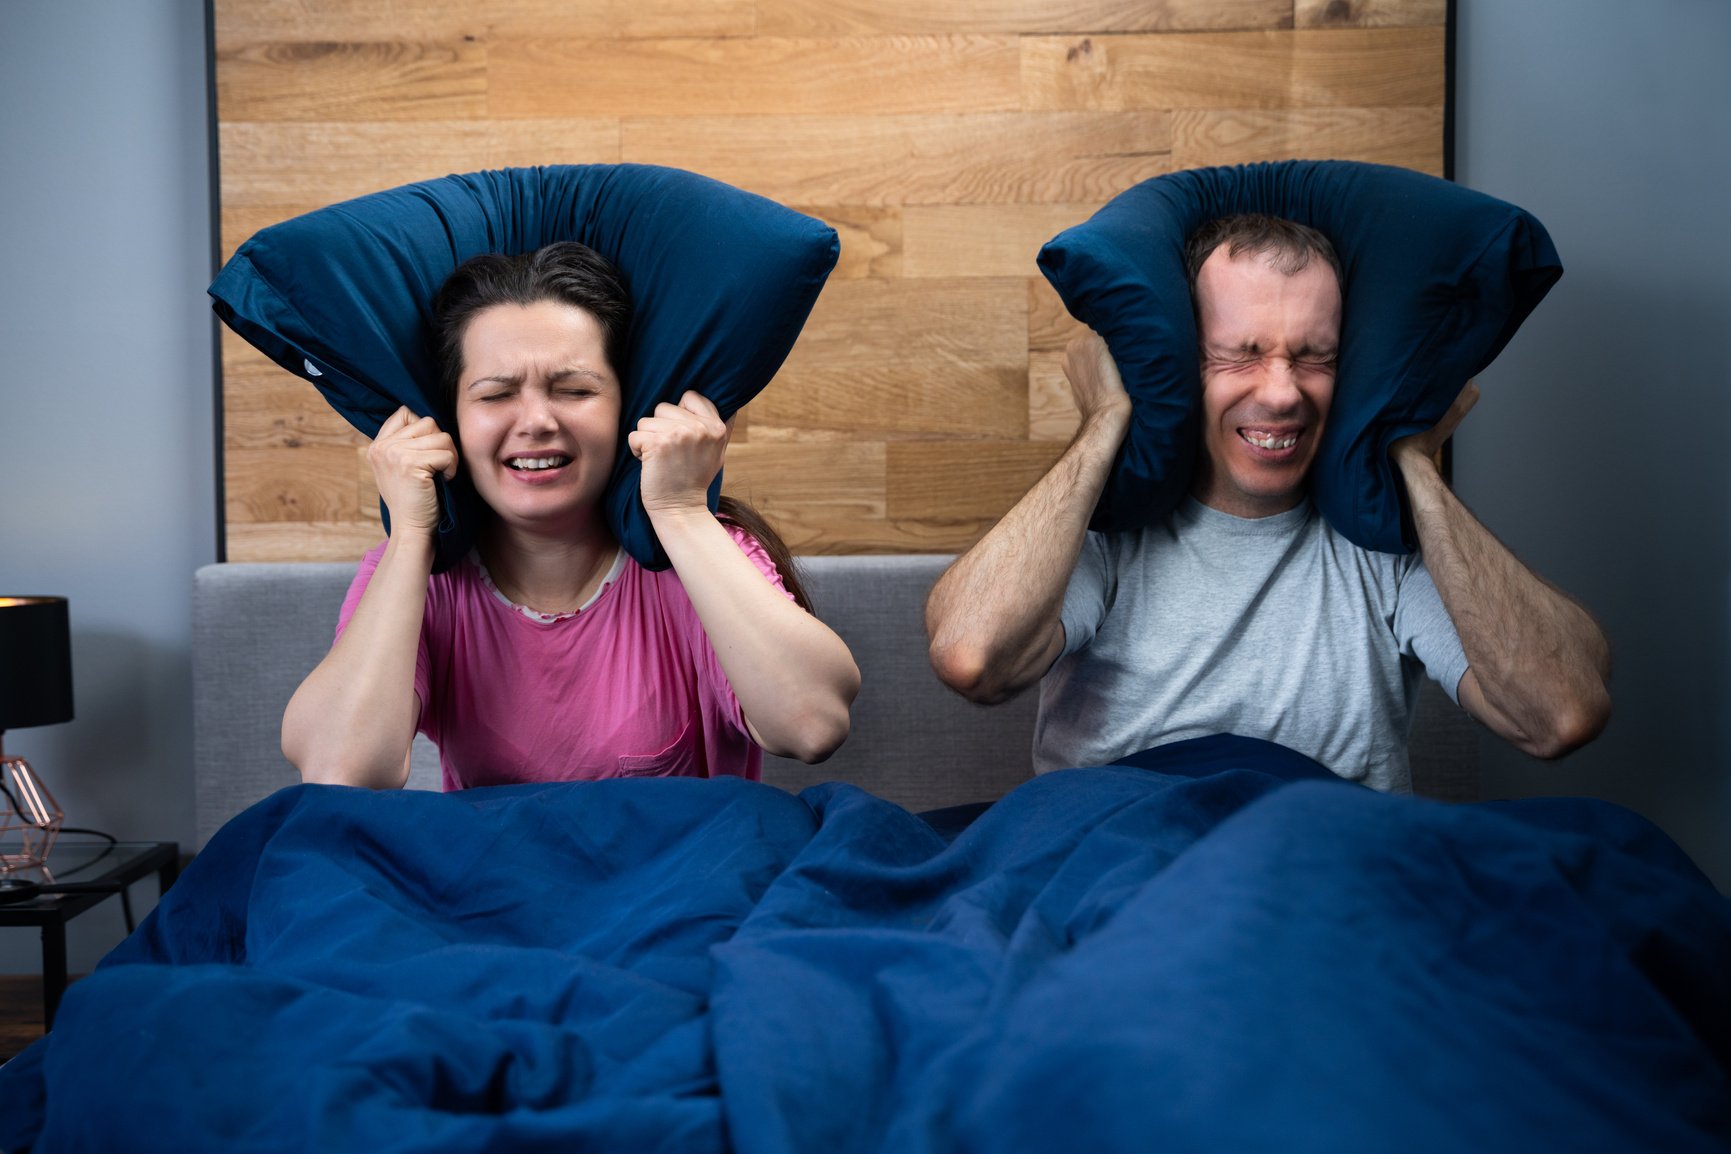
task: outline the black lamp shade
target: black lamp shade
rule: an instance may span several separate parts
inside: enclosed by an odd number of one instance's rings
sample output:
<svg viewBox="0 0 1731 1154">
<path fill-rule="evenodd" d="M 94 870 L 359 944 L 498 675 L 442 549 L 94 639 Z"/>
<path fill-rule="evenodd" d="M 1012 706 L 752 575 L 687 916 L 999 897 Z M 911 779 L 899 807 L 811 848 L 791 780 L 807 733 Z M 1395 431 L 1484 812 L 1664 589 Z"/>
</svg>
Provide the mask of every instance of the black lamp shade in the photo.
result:
<svg viewBox="0 0 1731 1154">
<path fill-rule="evenodd" d="M 0 595 L 0 731 L 68 722 L 74 717 L 68 601 L 62 597 Z"/>
</svg>

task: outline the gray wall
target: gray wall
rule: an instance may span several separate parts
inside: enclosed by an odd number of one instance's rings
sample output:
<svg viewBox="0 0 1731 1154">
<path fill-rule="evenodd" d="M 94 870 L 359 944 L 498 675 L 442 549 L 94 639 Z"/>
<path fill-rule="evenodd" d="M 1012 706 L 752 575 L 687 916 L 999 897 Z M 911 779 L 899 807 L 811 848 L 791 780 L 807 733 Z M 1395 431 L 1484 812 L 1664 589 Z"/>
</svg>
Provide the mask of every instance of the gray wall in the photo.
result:
<svg viewBox="0 0 1731 1154">
<path fill-rule="evenodd" d="M 196 566 L 214 559 L 211 329 L 203 291 L 211 273 L 203 11 L 201 0 L 0 0 L 0 457 L 0 593 L 54 593 L 71 599 L 76 721 L 6 733 L 6 748 L 33 761 L 74 825 L 104 829 L 126 839 L 191 841 L 190 578 Z M 86 971 L 124 932 L 117 902 L 108 902 L 72 923 L 70 964 Z M 40 964 L 34 931 L 0 930 L 0 972 L 34 973 Z M 140 911 L 153 905 L 154 883 L 136 886 Z"/>
<path fill-rule="evenodd" d="M 1486 788 L 1497 796 L 1579 792 L 1617 801 L 1649 816 L 1675 837 L 1724 892 L 1731 892 L 1731 460 L 1722 443 L 1731 392 L 1731 72 L 1731 5 L 1721 0 L 1459 0 L 1457 177 L 1462 183 L 1529 208 L 1547 225 L 1564 261 L 1565 276 L 1481 382 L 1484 398 L 1457 438 L 1457 489 L 1487 524 L 1540 572 L 1579 597 L 1600 619 L 1615 646 L 1614 718 L 1601 740 L 1555 766 L 1532 762 L 1486 739 Z"/>
</svg>

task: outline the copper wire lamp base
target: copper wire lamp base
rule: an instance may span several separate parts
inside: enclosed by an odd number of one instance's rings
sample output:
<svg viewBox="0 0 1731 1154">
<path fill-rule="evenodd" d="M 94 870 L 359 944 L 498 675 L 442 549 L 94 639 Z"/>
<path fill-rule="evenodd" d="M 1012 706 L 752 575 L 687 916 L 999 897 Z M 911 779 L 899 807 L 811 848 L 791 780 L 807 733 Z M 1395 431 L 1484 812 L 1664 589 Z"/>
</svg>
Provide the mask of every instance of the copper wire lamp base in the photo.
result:
<svg viewBox="0 0 1731 1154">
<path fill-rule="evenodd" d="M 0 874 L 26 868 L 35 868 L 44 866 L 64 820 L 64 814 L 51 794 L 25 759 L 14 756 L 0 756 L 0 845 Z"/>
</svg>

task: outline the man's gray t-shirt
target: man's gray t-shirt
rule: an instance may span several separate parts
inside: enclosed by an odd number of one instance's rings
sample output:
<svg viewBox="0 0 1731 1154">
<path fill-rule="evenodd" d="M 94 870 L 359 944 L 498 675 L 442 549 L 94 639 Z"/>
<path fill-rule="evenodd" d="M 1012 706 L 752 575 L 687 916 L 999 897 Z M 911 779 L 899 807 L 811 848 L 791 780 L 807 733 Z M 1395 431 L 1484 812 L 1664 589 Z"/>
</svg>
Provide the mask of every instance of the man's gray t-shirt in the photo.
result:
<svg viewBox="0 0 1731 1154">
<path fill-rule="evenodd" d="M 1189 499 L 1161 524 L 1138 531 L 1088 535 L 1063 603 L 1065 650 L 1042 681 L 1034 751 L 1034 770 L 1106 764 L 1144 748 L 1219 732 L 1272 740 L 1306 754 L 1342 776 L 1383 790 L 1411 791 L 1406 740 L 1421 673 L 1428 672 L 1454 699 L 1467 665 L 1456 631 L 1420 558 L 1365 551 L 1334 531 L 1307 500 L 1288 512 L 1254 520 L 1233 517 Z"/>
</svg>

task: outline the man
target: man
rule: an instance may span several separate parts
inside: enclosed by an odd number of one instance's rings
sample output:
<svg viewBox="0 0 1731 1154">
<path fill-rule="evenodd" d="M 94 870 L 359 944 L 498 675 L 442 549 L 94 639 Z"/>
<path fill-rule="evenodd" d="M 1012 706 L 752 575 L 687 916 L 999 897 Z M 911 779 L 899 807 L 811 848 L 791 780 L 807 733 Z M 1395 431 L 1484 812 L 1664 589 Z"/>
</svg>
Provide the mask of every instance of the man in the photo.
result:
<svg viewBox="0 0 1731 1154">
<path fill-rule="evenodd" d="M 1201 345 L 1202 447 L 1189 499 L 1163 522 L 1138 531 L 1103 535 L 1085 530 L 1129 424 L 1131 404 L 1103 342 L 1090 333 L 1070 343 L 1065 370 L 1082 420 L 1073 441 L 1045 477 L 933 587 L 926 614 L 933 666 L 947 684 L 977 702 L 1001 702 L 1044 677 L 1035 742 L 1035 770 L 1108 763 L 1140 749 L 1219 731 L 1261 737 L 1298 749 L 1341 775 L 1386 790 L 1410 790 L 1406 738 L 1419 675 L 1427 672 L 1471 715 L 1534 757 L 1557 758 L 1596 736 L 1608 718 L 1608 645 L 1584 609 L 1526 569 L 1470 515 L 1440 479 L 1435 454 L 1477 400 L 1470 384 L 1434 430 L 1395 442 L 1390 455 L 1407 488 L 1420 554 L 1402 557 L 1362 550 L 1335 532 L 1309 503 L 1306 481 L 1332 402 L 1342 306 L 1337 259 L 1326 237 L 1304 226 L 1264 216 L 1214 221 L 1191 239 L 1187 257 Z"/>
</svg>

